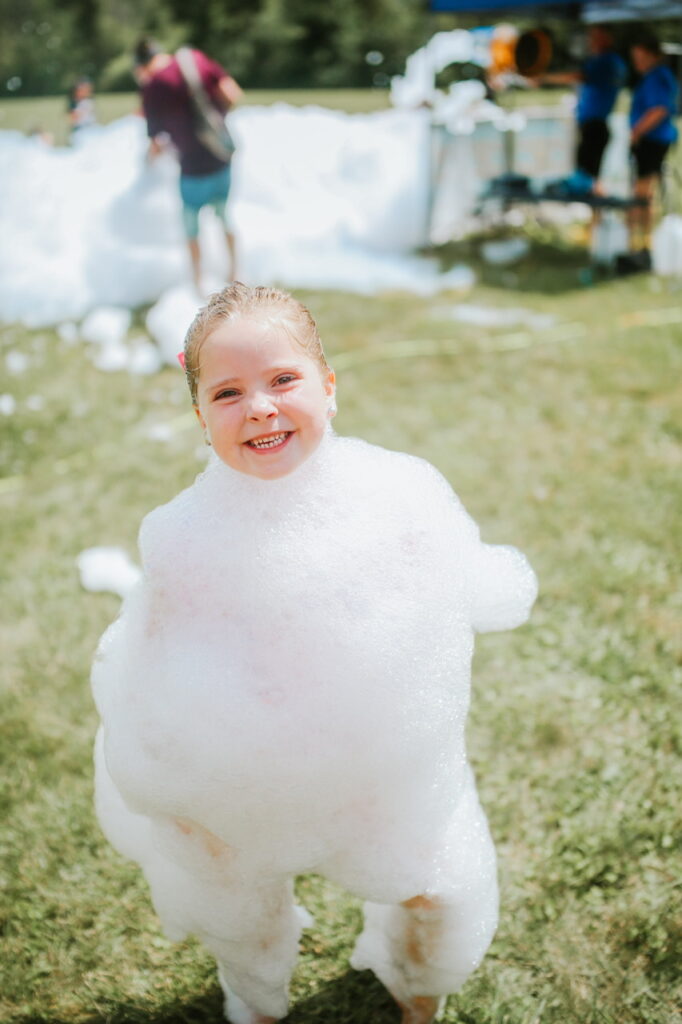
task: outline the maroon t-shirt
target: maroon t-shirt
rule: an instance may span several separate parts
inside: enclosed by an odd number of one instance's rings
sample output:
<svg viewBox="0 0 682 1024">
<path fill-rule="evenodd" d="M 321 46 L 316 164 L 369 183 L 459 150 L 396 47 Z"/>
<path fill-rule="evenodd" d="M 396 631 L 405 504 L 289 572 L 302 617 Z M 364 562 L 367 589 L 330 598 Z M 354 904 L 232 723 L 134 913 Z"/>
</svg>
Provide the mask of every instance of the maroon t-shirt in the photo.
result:
<svg viewBox="0 0 682 1024">
<path fill-rule="evenodd" d="M 152 138 L 162 133 L 167 133 L 178 152 L 182 174 L 193 176 L 205 176 L 222 168 L 226 165 L 201 144 L 195 133 L 193 107 L 188 88 L 174 56 L 169 64 L 154 74 L 150 81 L 141 88 L 141 96 L 143 111 L 147 121 L 148 135 Z M 216 86 L 228 74 L 220 65 L 199 51 L 192 50 L 206 94 L 219 111 L 225 112 L 226 106 Z"/>
</svg>

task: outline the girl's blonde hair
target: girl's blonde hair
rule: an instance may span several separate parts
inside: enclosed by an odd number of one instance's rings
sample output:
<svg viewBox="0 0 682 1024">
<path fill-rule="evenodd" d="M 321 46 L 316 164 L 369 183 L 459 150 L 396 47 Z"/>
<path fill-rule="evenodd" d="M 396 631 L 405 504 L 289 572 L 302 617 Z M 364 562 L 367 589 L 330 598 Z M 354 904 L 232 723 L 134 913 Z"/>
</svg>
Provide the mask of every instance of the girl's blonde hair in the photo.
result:
<svg viewBox="0 0 682 1024">
<path fill-rule="evenodd" d="M 184 368 L 193 403 L 197 405 L 197 397 L 201 348 L 207 336 L 223 322 L 243 318 L 254 320 L 268 327 L 284 329 L 290 336 L 318 365 L 322 374 L 328 374 L 330 369 L 324 354 L 316 323 L 307 308 L 290 294 L 278 289 L 263 286 L 251 287 L 238 282 L 234 282 L 210 297 L 206 305 L 197 313 L 186 335 L 184 345 Z"/>
</svg>

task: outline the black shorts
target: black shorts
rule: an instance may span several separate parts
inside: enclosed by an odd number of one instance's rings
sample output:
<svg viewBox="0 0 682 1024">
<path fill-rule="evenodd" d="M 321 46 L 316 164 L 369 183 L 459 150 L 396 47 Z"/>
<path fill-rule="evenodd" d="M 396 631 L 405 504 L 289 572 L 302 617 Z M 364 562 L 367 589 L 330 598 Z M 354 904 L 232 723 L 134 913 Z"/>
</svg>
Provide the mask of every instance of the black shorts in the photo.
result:
<svg viewBox="0 0 682 1024">
<path fill-rule="evenodd" d="M 631 147 L 631 152 L 636 165 L 638 179 L 647 178 L 655 175 L 660 176 L 664 160 L 670 145 L 643 137 L 636 144 Z"/>
<path fill-rule="evenodd" d="M 578 124 L 579 135 L 576 156 L 576 167 L 594 178 L 598 178 L 600 169 L 602 158 L 610 137 L 607 122 L 603 119 L 590 119 Z"/>
</svg>

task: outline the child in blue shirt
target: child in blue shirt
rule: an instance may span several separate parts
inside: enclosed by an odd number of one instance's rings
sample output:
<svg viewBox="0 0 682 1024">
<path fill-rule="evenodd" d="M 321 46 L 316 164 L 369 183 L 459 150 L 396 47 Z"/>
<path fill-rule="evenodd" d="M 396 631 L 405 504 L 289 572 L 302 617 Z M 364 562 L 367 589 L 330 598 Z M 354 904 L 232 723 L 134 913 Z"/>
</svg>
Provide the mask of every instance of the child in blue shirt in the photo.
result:
<svg viewBox="0 0 682 1024">
<path fill-rule="evenodd" d="M 646 32 L 637 38 L 631 49 L 631 58 L 634 69 L 640 76 L 633 93 L 630 115 L 630 139 L 631 151 L 636 167 L 635 196 L 646 201 L 643 205 L 632 208 L 630 220 L 631 248 L 634 252 L 643 251 L 645 260 L 650 264 L 648 257 L 652 224 L 652 201 L 656 184 L 661 177 L 663 165 L 669 148 L 677 139 L 677 130 L 673 120 L 677 110 L 677 84 L 672 73 L 665 63 L 659 41 L 652 33 Z"/>
</svg>

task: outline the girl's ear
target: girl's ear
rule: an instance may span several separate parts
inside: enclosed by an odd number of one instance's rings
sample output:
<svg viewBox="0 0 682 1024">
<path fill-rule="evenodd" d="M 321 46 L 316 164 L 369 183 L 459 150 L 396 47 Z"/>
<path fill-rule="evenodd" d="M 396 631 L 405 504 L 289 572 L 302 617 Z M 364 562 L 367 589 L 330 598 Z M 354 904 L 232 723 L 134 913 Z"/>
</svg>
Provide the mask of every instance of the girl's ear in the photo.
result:
<svg viewBox="0 0 682 1024">
<path fill-rule="evenodd" d="M 198 406 L 195 404 L 193 407 L 196 415 L 202 428 L 202 430 L 206 431 L 206 424 Z"/>
<path fill-rule="evenodd" d="M 335 395 L 335 373 L 330 369 L 324 388 L 327 398 L 327 414 L 330 419 L 336 415 L 337 411 L 337 407 Z"/>
</svg>

